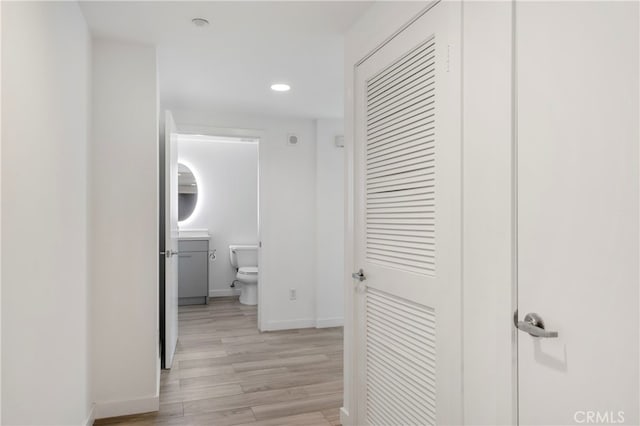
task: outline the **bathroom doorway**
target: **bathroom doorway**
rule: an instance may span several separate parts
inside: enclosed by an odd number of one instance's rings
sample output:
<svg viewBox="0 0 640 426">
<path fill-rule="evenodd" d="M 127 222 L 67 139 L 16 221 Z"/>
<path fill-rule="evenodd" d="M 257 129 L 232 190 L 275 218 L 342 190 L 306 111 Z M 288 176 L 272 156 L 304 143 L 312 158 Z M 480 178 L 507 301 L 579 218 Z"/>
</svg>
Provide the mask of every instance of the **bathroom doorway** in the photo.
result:
<svg viewBox="0 0 640 426">
<path fill-rule="evenodd" d="M 177 200 L 178 220 L 177 227 L 178 291 L 177 304 L 165 295 L 166 280 L 161 273 L 160 296 L 161 350 L 163 354 L 173 346 L 164 342 L 171 337 L 166 335 L 166 330 L 177 329 L 180 316 L 175 317 L 176 327 L 171 327 L 165 314 L 179 307 L 181 312 L 193 312 L 212 301 L 228 302 L 239 299 L 255 319 L 253 327 L 257 331 L 260 327 L 260 293 L 257 289 L 258 266 L 261 262 L 260 237 L 260 191 L 259 152 L 260 132 L 248 130 L 237 130 L 182 126 L 178 125 L 175 134 L 178 192 Z M 161 176 L 161 186 L 169 184 L 169 176 Z M 173 358 L 162 355 L 163 368 L 171 368 L 163 361 Z M 161 210 L 167 218 L 166 211 L 168 207 L 164 206 Z M 161 162 L 169 161 L 162 155 Z M 161 232 L 160 240 L 165 241 Z M 175 308 L 166 303 L 176 304 Z"/>
<path fill-rule="evenodd" d="M 209 249 L 212 253 L 209 260 L 208 296 L 213 298 L 245 295 L 244 278 L 239 276 L 237 269 L 247 267 L 257 268 L 257 249 L 259 241 L 258 188 L 258 139 L 254 137 L 235 137 L 180 133 L 177 138 L 179 166 L 191 171 L 180 174 L 179 179 L 185 178 L 187 184 L 179 186 L 179 210 L 184 206 L 183 216 L 178 223 L 181 238 L 196 235 L 207 235 L 209 239 Z M 235 259 L 231 259 L 230 246 L 246 247 L 244 250 L 237 249 Z M 244 300 L 249 305 L 257 304 L 257 298 Z M 241 261 L 241 265 L 232 265 L 230 260 Z M 193 188 L 197 188 L 197 194 L 191 193 Z"/>
</svg>

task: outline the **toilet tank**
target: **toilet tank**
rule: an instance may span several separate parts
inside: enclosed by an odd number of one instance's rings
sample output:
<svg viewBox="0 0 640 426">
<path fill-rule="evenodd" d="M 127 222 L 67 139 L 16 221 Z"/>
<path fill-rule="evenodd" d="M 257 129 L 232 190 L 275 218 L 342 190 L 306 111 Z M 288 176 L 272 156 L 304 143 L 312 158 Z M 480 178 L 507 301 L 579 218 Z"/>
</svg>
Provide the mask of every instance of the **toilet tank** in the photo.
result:
<svg viewBox="0 0 640 426">
<path fill-rule="evenodd" d="M 229 245 L 230 260 L 232 265 L 236 269 L 241 267 L 250 266 L 258 266 L 258 245 Z"/>
</svg>

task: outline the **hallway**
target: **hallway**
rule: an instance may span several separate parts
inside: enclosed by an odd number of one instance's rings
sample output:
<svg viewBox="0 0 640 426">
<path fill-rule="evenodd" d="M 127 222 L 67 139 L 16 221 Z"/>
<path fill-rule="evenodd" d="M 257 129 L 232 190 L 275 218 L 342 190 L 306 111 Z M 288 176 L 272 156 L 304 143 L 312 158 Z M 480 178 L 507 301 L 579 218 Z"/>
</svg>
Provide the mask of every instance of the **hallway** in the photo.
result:
<svg viewBox="0 0 640 426">
<path fill-rule="evenodd" d="M 339 425 L 339 409 L 342 404 L 342 328 L 306 329 L 259 333 L 256 325 L 257 307 L 241 305 L 236 298 L 211 299 L 209 306 L 182 306 L 179 312 L 180 337 L 172 370 L 163 370 L 161 379 L 160 412 L 95 421 L 97 425 L 231 425 Z"/>
</svg>

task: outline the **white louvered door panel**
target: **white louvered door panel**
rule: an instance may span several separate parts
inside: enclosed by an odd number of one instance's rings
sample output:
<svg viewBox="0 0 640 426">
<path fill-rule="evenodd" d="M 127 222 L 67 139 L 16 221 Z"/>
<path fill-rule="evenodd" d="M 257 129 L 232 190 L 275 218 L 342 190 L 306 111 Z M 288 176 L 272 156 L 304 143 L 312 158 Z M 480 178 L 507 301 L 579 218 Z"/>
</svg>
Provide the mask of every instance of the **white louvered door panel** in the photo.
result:
<svg viewBox="0 0 640 426">
<path fill-rule="evenodd" d="M 460 3 L 437 4 L 356 68 L 354 153 L 355 159 L 355 269 L 362 268 L 367 278 L 356 293 L 356 343 L 358 364 L 356 423 L 384 426 L 399 425 L 460 424 L 462 420 L 461 369 L 461 100 L 460 43 L 461 19 Z"/>
<path fill-rule="evenodd" d="M 366 106 L 367 110 L 366 131 L 366 259 L 370 262 L 409 271 L 431 275 L 435 274 L 435 243 L 434 236 L 435 214 L 435 107 L 436 103 L 435 84 L 435 56 L 436 42 L 434 36 L 430 38 L 386 70 L 369 80 L 366 86 Z"/>
</svg>

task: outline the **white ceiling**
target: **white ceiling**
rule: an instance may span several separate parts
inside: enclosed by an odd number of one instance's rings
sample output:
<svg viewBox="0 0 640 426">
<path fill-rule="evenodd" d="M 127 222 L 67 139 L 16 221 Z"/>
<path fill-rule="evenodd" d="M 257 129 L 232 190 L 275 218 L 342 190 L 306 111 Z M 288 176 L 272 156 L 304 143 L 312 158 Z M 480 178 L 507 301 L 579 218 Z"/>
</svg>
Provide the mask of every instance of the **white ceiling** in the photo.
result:
<svg viewBox="0 0 640 426">
<path fill-rule="evenodd" d="M 161 101 L 164 107 L 195 109 L 224 109 L 264 114 L 318 118 L 341 117 L 343 113 L 343 35 L 356 19 L 370 6 L 370 2 L 163 2 L 130 2 L 88 1 L 80 4 L 93 36 L 156 44 L 158 47 Z M 271 91 L 269 85 L 274 82 L 287 82 L 293 89 L 285 94 Z M 209 27 L 199 28 L 190 23 L 193 17 L 203 17 L 210 21 Z"/>
</svg>

